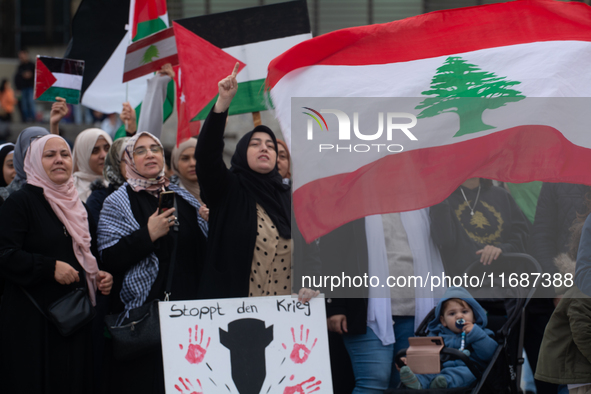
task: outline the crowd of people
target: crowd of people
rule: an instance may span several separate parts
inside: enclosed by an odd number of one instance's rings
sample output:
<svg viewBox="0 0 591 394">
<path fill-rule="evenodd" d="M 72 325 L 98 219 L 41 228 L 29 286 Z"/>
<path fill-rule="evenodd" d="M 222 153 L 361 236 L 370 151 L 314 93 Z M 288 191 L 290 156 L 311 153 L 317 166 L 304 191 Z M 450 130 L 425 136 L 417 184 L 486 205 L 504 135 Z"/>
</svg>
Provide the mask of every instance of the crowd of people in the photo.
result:
<svg viewBox="0 0 591 394">
<path fill-rule="evenodd" d="M 128 136 L 113 141 L 111 134 L 95 127 L 79 133 L 72 150 L 59 133 L 59 122 L 68 111 L 63 99 L 53 104 L 50 130 L 31 126 L 20 133 L 15 143 L 0 144 L 0 274 L 2 294 L 0 314 L 0 386 L 8 392 L 18 392 L 25 383 L 31 392 L 44 393 L 121 392 L 164 393 L 163 359 L 160 348 L 129 361 L 113 357 L 112 343 L 104 335 L 104 315 L 118 315 L 118 325 L 124 324 L 131 311 L 167 296 L 172 300 L 250 297 L 297 294 L 305 303 L 323 290 L 298 287 L 298 265 L 304 266 L 307 273 L 364 275 L 459 275 L 472 263 L 492 265 L 507 252 L 531 253 L 547 273 L 581 272 L 576 287 L 562 294 L 533 300 L 528 307 L 526 351 L 536 378 L 537 394 L 556 394 L 565 387 L 587 393 L 591 385 L 591 355 L 588 344 L 591 309 L 584 293 L 591 293 L 585 277 L 591 268 L 588 186 L 564 184 L 543 184 L 532 224 L 508 190 L 485 179 L 469 178 L 442 203 L 417 211 L 376 215 L 351 222 L 310 244 L 303 242 L 291 213 L 291 159 L 287 145 L 266 126 L 257 126 L 238 141 L 228 169 L 223 159 L 224 131 L 231 102 L 238 88 L 235 70 L 218 84 L 219 95 L 198 137 L 184 141 L 172 150 L 168 167 L 160 138 L 162 119 L 160 91 L 173 76 L 168 66 L 152 79 L 144 104 L 153 106 L 136 120 L 132 107 L 124 103 L 121 119 Z M 354 298 L 335 295 L 326 299 L 335 392 L 380 393 L 389 388 L 454 388 L 472 385 L 477 379 L 461 361 L 446 365 L 438 375 L 415 374 L 408 366 L 398 367 L 394 361 L 396 352 L 407 347 L 419 323 L 435 308 L 428 332 L 444 337 L 445 345 L 466 350 L 469 358 L 482 367 L 491 359 L 496 343 L 487 325 L 486 311 L 462 287 L 436 293 L 418 288 L 391 287 L 383 290 L 365 289 Z M 44 314 L 53 302 L 81 288 L 97 311 L 97 317 L 70 336 L 63 336 Z M 163 192 L 175 192 L 174 206 L 166 210 L 158 209 Z M 353 370 L 354 382 L 337 378 L 348 368 Z M 552 366 L 555 359 L 564 361 L 559 372 Z"/>
</svg>

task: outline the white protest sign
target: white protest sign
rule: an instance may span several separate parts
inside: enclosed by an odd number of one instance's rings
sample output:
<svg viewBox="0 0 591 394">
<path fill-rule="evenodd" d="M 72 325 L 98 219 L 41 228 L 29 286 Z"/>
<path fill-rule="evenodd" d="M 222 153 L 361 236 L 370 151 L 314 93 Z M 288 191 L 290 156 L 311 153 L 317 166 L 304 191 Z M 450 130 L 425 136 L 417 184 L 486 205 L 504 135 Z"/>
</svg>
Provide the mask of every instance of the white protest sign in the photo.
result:
<svg viewBox="0 0 591 394">
<path fill-rule="evenodd" d="M 159 306 L 166 394 L 200 394 L 223 393 L 246 394 L 317 394 L 333 392 L 331 377 L 324 298 L 314 298 L 307 304 L 288 296 L 208 300 L 160 302 Z"/>
</svg>

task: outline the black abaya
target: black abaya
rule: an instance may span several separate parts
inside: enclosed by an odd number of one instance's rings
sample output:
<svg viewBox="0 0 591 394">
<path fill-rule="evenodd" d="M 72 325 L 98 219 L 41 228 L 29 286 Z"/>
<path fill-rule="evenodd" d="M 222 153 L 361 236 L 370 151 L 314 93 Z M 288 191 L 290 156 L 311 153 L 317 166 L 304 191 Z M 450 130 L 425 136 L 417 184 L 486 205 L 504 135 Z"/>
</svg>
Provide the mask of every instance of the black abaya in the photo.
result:
<svg viewBox="0 0 591 394">
<path fill-rule="evenodd" d="M 71 238 L 43 195 L 43 189 L 26 184 L 22 189 L 12 194 L 0 208 L 0 275 L 7 280 L 0 309 L 0 385 L 2 392 L 11 393 L 19 392 L 72 394 L 92 392 L 92 348 L 91 323 L 84 327 L 71 336 L 63 338 L 57 330 L 36 308 L 23 292 L 21 286 L 27 290 L 43 309 L 75 288 L 85 286 L 84 272 L 75 257 Z M 80 281 L 69 285 L 60 285 L 54 278 L 56 260 L 67 262 L 79 272 Z"/>
</svg>

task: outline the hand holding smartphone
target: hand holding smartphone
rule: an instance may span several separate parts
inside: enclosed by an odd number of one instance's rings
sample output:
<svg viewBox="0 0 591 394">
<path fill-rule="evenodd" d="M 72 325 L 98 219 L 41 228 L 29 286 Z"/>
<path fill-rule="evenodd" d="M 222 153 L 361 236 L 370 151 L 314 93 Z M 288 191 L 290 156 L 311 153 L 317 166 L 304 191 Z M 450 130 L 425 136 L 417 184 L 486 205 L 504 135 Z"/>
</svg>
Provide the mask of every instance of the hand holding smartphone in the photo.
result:
<svg viewBox="0 0 591 394">
<path fill-rule="evenodd" d="M 175 192 L 173 191 L 165 191 L 160 193 L 158 210 L 159 214 L 161 214 L 167 210 L 173 208 L 174 206 Z"/>
</svg>

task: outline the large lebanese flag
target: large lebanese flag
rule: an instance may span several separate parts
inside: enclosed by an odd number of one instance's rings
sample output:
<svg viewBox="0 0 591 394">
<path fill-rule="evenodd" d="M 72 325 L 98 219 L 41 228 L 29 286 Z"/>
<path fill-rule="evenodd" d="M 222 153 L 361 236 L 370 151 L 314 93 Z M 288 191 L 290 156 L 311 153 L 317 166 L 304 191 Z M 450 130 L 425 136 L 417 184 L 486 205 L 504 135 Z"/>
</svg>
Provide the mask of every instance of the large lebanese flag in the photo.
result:
<svg viewBox="0 0 591 394">
<path fill-rule="evenodd" d="M 536 180 L 591 184 L 591 126 L 588 115 L 591 75 L 587 69 L 591 61 L 591 8 L 584 4 L 542 0 L 525 0 L 506 3 L 435 12 L 391 23 L 340 30 L 301 43 L 270 62 L 267 82 L 283 132 L 291 144 L 294 172 L 294 210 L 302 233 L 308 242 L 349 221 L 369 215 L 420 209 L 441 202 L 466 179 L 475 176 L 518 183 Z M 334 108 L 352 106 L 360 117 L 377 117 L 377 110 L 409 113 L 417 117 L 417 124 L 410 130 L 417 139 L 413 141 L 398 130 L 387 141 L 385 134 L 379 143 L 402 145 L 403 152 L 392 153 L 373 147 L 366 153 L 329 150 L 319 151 L 319 143 L 343 146 L 372 143 L 352 136 L 350 140 L 339 140 L 339 125 L 335 116 L 324 109 Z M 321 100 L 314 97 L 352 98 L 357 97 L 396 98 L 389 107 L 380 101 L 360 102 Z M 482 101 L 493 97 L 496 103 L 480 105 L 480 110 L 466 111 L 462 100 Z M 313 127 L 313 140 L 308 139 L 307 127 Z M 373 134 L 378 124 L 374 119 L 371 129 Z M 353 124 L 353 112 L 347 114 Z"/>
</svg>

